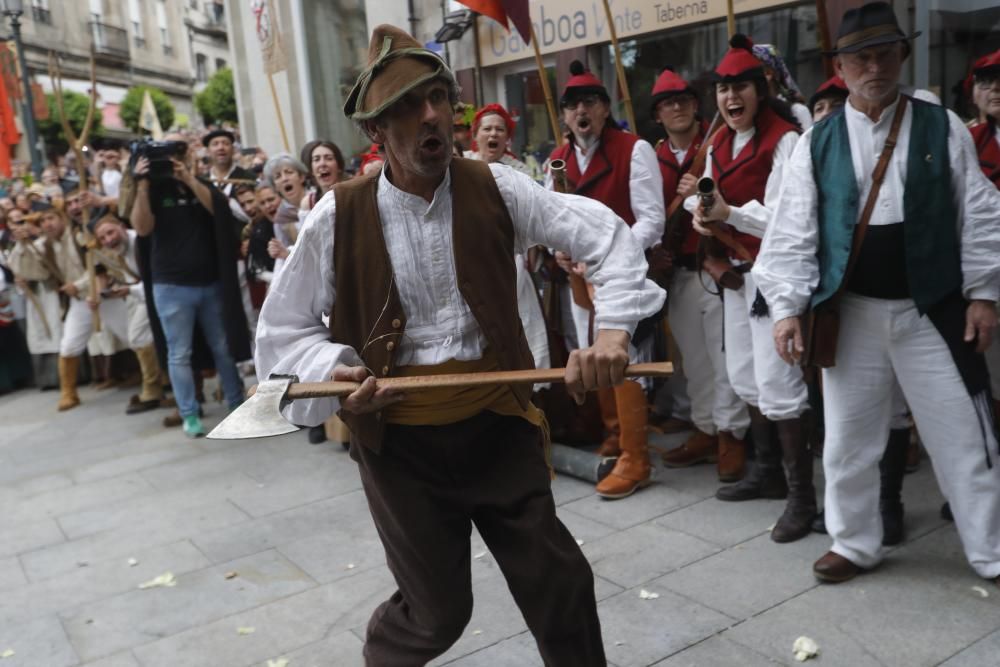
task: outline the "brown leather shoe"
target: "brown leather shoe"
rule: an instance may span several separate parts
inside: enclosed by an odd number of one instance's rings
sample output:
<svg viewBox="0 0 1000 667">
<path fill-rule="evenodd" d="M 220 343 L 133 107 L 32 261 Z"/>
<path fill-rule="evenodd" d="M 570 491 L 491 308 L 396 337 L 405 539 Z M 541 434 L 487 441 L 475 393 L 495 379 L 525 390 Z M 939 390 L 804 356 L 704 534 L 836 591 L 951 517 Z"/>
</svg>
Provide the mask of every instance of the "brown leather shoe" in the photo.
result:
<svg viewBox="0 0 1000 667">
<path fill-rule="evenodd" d="M 730 432 L 720 431 L 718 435 L 718 455 L 717 470 L 719 482 L 736 482 L 742 479 L 745 473 L 746 457 L 746 450 L 744 441 L 735 438 Z"/>
<path fill-rule="evenodd" d="M 665 452 L 661 455 L 664 465 L 671 468 L 681 468 L 703 463 L 711 463 L 716 461 L 718 456 L 718 441 L 717 437 L 695 429 L 694 433 L 680 446 Z"/>
<path fill-rule="evenodd" d="M 829 551 L 814 563 L 813 568 L 814 575 L 818 580 L 828 583 L 841 583 L 847 581 L 864 572 L 865 570 L 839 554 Z"/>
</svg>

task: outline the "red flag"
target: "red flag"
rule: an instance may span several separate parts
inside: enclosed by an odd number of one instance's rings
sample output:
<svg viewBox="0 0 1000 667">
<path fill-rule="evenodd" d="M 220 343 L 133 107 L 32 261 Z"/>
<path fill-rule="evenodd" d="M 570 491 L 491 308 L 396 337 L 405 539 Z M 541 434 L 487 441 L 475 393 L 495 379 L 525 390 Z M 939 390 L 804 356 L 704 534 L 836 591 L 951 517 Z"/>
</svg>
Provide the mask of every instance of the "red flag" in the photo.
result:
<svg viewBox="0 0 1000 667">
<path fill-rule="evenodd" d="M 531 27 L 529 8 L 529 0 L 458 0 L 458 2 L 483 15 L 491 18 L 510 31 L 508 20 L 512 22 L 525 43 L 530 43 Z"/>
<path fill-rule="evenodd" d="M 0 173 L 7 177 L 11 177 L 11 160 L 12 148 L 19 142 L 21 137 L 16 125 L 14 113 L 4 80 L 0 76 Z"/>
</svg>

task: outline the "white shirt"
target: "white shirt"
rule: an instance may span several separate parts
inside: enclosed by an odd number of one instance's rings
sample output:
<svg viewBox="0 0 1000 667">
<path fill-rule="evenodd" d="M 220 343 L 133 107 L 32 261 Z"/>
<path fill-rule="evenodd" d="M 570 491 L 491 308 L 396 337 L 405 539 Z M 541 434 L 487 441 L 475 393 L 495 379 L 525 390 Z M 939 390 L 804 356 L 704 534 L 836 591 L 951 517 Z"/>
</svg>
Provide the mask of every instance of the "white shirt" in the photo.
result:
<svg viewBox="0 0 1000 667">
<path fill-rule="evenodd" d="M 800 136 L 796 131 L 789 131 L 780 138 L 773 151 L 771 170 L 766 183 L 763 203 L 753 199 L 740 207 L 730 204 L 731 213 L 726 222 L 739 231 L 759 238 L 763 238 L 771 218 L 771 212 L 777 203 L 786 166 Z M 756 128 L 752 127 L 748 130 L 736 133 L 733 142 L 733 155 L 735 160 L 749 143 L 756 133 Z M 693 213 L 700 203 L 696 194 L 685 199 L 684 208 Z M 713 176 L 710 163 L 706 160 L 705 176 Z"/>
<path fill-rule="evenodd" d="M 665 210 L 662 178 L 654 149 L 647 141 L 640 139 L 633 146 L 630 161 L 629 187 L 630 195 L 630 205 L 636 220 L 630 230 L 644 250 L 652 247 L 661 242 L 664 231 L 665 219 Z M 574 141 L 575 156 L 581 175 L 585 172 L 599 145 L 599 141 L 585 149 Z M 547 172 L 545 186 L 551 190 L 552 184 L 551 177 Z"/>
<path fill-rule="evenodd" d="M 383 170 L 378 183 L 377 205 L 397 289 L 408 323 L 397 354 L 400 365 L 435 365 L 451 359 L 472 360 L 480 358 L 487 341 L 458 289 L 452 242 L 452 200 L 450 176 L 445 177 L 430 202 L 394 187 Z M 560 249 L 588 265 L 587 280 L 596 286 L 595 328 L 632 331 L 639 320 L 655 314 L 662 306 L 666 293 L 646 278 L 647 267 L 643 253 L 625 223 L 605 206 L 589 198 L 546 191 L 529 177 L 501 164 L 489 164 L 514 226 L 516 253 L 537 244 Z M 336 215 L 334 194 L 328 192 L 310 213 L 283 269 L 277 273 L 259 317 L 255 362 L 262 378 L 274 373 L 297 375 L 301 381 L 326 381 L 336 365 L 361 365 L 356 350 L 330 340 L 330 332 L 322 323 L 322 316 L 331 312 L 336 297 L 333 244 Z M 338 402 L 333 398 L 294 401 L 284 412 L 296 424 L 319 424 L 337 410 Z"/>
<path fill-rule="evenodd" d="M 753 271 L 755 282 L 768 302 L 774 321 L 803 313 L 819 282 L 819 266 L 816 254 L 819 242 L 818 195 L 814 178 L 809 129 L 796 147 L 788 167 L 774 216 Z M 1000 206 L 1000 192 L 982 174 L 971 136 L 958 116 L 948 110 L 949 127 L 948 146 L 952 183 L 958 215 L 957 222 L 962 254 L 963 290 L 966 298 L 996 301 L 1000 293 L 1000 227 L 995 223 Z M 862 203 L 867 198 L 875 165 L 889 131 L 898 100 L 884 110 L 879 120 L 873 121 L 847 103 L 845 112 L 855 174 Z M 896 147 L 886 173 L 870 223 L 874 225 L 903 222 L 903 199 L 913 105 L 908 105 L 903 118 Z M 859 205 L 858 218 L 863 207 Z"/>
<path fill-rule="evenodd" d="M 118 197 L 122 178 L 122 172 L 112 169 L 104 169 L 101 174 L 102 187 L 106 196 L 111 196 Z"/>
</svg>

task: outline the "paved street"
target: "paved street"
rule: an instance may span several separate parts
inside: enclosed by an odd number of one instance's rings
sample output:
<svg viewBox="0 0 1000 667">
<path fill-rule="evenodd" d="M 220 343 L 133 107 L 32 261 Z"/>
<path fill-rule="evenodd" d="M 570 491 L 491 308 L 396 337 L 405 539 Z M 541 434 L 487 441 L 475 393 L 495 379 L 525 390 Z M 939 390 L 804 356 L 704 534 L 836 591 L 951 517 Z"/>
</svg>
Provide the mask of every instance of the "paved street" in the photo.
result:
<svg viewBox="0 0 1000 667">
<path fill-rule="evenodd" d="M 126 390 L 98 393 L 83 387 L 83 406 L 68 413 L 55 413 L 56 394 L 26 391 L 0 398 L 0 657 L 0 667 L 181 667 L 185 666 L 242 667 L 286 657 L 289 667 L 360 666 L 363 631 L 372 609 L 395 590 L 366 507 L 355 465 L 338 445 L 309 446 L 304 433 L 257 441 L 186 441 L 179 430 L 160 427 L 165 410 L 125 417 Z M 904 485 L 909 538 L 878 571 L 841 586 L 817 586 L 809 566 L 830 544 L 820 534 L 790 545 L 775 545 L 766 534 L 783 506 L 779 501 L 723 504 L 711 497 L 717 485 L 711 467 L 659 472 L 659 483 L 622 502 L 602 502 L 586 483 L 560 477 L 553 484 L 561 518 L 580 542 L 593 567 L 608 658 L 617 667 L 652 665 L 665 667 L 796 664 L 791 645 L 802 634 L 817 640 L 821 654 L 806 664 L 864 667 L 872 665 L 987 667 L 1000 664 L 1000 590 L 978 579 L 966 565 L 953 527 L 937 517 L 941 499 L 927 461 Z M 480 540 L 473 536 L 475 612 L 463 638 L 435 664 L 473 667 L 536 666 L 541 663 L 496 565 Z M 140 589 L 138 585 L 170 571 L 177 585 Z M 206 425 L 215 425 L 224 409 L 206 405 Z M 642 600 L 642 590 L 659 596 Z"/>
</svg>

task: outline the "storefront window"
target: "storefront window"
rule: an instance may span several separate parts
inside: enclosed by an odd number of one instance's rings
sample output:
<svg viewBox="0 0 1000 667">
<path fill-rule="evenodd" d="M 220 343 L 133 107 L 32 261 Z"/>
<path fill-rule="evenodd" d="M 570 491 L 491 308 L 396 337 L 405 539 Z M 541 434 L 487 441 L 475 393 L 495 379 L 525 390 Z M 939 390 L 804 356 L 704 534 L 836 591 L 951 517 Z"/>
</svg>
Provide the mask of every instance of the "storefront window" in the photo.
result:
<svg viewBox="0 0 1000 667">
<path fill-rule="evenodd" d="M 931 90 L 940 96 L 943 102 L 967 119 L 976 115 L 974 109 L 961 92 L 961 83 L 976 59 L 1000 48 L 1000 8 L 994 0 L 932 0 L 930 4 L 929 65 L 929 78 Z"/>
<path fill-rule="evenodd" d="M 512 142 L 513 152 L 518 155 L 533 154 L 540 162 L 544 162 L 555 146 L 553 134 L 540 78 L 537 71 L 527 71 L 505 76 L 506 98 L 506 105 L 518 122 Z M 558 93 L 556 89 L 555 73 L 553 68 L 546 68 L 550 89 L 554 97 L 554 103 L 558 105 Z"/>
<path fill-rule="evenodd" d="M 621 42 L 622 59 L 630 89 L 639 135 L 655 142 L 663 132 L 650 116 L 651 90 L 661 71 L 669 65 L 681 76 L 693 84 L 698 92 L 703 115 L 710 119 L 715 111 L 714 92 L 708 77 L 729 46 L 725 20 L 686 28 L 681 28 Z M 750 36 L 755 43 L 775 44 L 784 56 L 788 68 L 806 99 L 825 80 L 817 37 L 815 5 L 810 3 L 736 18 L 736 31 Z M 600 47 L 605 83 L 609 90 L 615 90 L 613 48 L 607 45 Z M 620 104 L 616 104 L 613 113 L 619 122 L 626 118 Z"/>
</svg>

